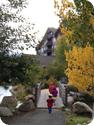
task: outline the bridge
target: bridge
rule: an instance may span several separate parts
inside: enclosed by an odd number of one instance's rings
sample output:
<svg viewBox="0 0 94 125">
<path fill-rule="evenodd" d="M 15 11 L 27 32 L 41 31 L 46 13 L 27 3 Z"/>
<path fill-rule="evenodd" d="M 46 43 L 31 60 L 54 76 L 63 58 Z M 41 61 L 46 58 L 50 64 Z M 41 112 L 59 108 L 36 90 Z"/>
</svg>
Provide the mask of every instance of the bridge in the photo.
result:
<svg viewBox="0 0 94 125">
<path fill-rule="evenodd" d="M 43 89 L 43 90 L 41 90 L 41 94 L 40 94 L 40 97 L 37 104 L 37 108 L 47 108 L 47 101 L 46 101 L 48 99 L 49 92 L 48 89 Z M 62 99 L 59 97 L 59 94 L 58 94 L 58 96 L 56 97 L 55 105 L 53 106 L 53 108 L 61 108 L 62 105 Z M 59 88 L 58 91 L 59 91 Z M 58 92 L 59 93 L 59 92 Z"/>
</svg>

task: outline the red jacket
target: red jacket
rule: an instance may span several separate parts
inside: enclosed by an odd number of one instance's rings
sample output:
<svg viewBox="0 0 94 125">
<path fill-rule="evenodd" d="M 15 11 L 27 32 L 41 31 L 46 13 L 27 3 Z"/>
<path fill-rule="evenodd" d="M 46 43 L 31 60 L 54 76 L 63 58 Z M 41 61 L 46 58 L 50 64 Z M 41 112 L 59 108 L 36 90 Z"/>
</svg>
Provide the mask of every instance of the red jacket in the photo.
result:
<svg viewBox="0 0 94 125">
<path fill-rule="evenodd" d="M 54 102 L 55 101 L 51 98 L 47 99 L 47 105 L 48 107 L 52 107 Z"/>
</svg>

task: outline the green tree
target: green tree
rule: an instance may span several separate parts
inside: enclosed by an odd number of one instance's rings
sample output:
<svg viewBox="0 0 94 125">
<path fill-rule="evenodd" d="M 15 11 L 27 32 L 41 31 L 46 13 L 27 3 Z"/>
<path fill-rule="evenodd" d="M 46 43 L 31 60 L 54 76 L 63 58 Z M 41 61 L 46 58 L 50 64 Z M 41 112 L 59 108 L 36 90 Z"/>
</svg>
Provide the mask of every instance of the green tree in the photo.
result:
<svg viewBox="0 0 94 125">
<path fill-rule="evenodd" d="M 58 62 L 62 64 L 65 64 L 66 67 L 66 57 L 64 53 L 65 53 L 65 49 L 67 52 L 70 48 L 69 44 L 67 42 L 66 37 L 65 37 L 62 35 L 57 41 L 55 52 L 56 56 L 56 62 Z"/>
<path fill-rule="evenodd" d="M 64 76 L 65 76 L 64 69 L 64 65 L 63 64 L 58 62 L 54 62 L 54 63 L 48 66 L 48 74 L 49 78 L 52 77 L 58 81 L 59 80 Z"/>
<path fill-rule="evenodd" d="M 41 70 L 40 71 L 40 66 L 35 57 L 31 55 L 23 55 L 25 54 L 22 55 L 18 57 L 17 57 L 16 61 L 17 61 L 16 69 L 13 71 L 12 69 L 13 76 L 12 74 L 12 78 L 16 78 L 16 81 L 14 82 L 19 83 L 21 83 L 25 85 L 32 85 L 38 82 L 39 82 L 39 74 Z"/>
<path fill-rule="evenodd" d="M 26 81 L 28 85 L 33 85 L 40 82 L 39 78 L 40 68 L 37 64 L 33 64 L 27 68 L 26 73 Z"/>
<path fill-rule="evenodd" d="M 25 48 L 23 47 L 26 46 L 27 48 L 32 46 L 32 42 L 35 43 L 35 33 L 32 33 L 32 29 L 34 28 L 34 24 L 30 24 L 30 22 L 26 20 L 26 19 L 22 17 L 20 13 L 24 7 L 25 8 L 27 6 L 28 2 L 27 0 L 6 0 L 6 3 L 2 2 L 2 4 L 0 4 L 0 52 L 4 52 L 4 51 L 8 52 L 9 50 L 16 49 L 21 49 L 21 50 Z M 18 27 L 17 28 L 11 27 L 11 23 L 17 26 L 18 24 Z M 24 46 L 23 45 L 24 43 Z"/>
<path fill-rule="evenodd" d="M 65 54 L 65 50 L 68 51 L 69 49 L 68 43 L 67 45 L 65 38 L 66 39 L 64 36 L 61 36 L 57 41 L 55 52 L 55 60 L 52 65 L 51 64 L 48 68 L 48 71 L 51 76 L 51 73 L 54 77 L 55 78 L 58 80 L 60 80 L 60 78 L 63 78 L 61 77 L 66 76 L 65 71 L 65 70 L 67 67 L 66 57 Z"/>
<path fill-rule="evenodd" d="M 32 84 L 36 82 L 38 82 L 39 77 L 38 76 L 40 71 L 41 71 L 38 63 L 34 57 L 30 55 L 13 55 L 9 56 L 8 54 L 0 54 L 0 61 L 1 59 L 0 68 L 0 84 L 6 85 L 9 84 L 18 84 L 20 83 L 26 85 L 26 84 L 28 85 Z"/>
</svg>

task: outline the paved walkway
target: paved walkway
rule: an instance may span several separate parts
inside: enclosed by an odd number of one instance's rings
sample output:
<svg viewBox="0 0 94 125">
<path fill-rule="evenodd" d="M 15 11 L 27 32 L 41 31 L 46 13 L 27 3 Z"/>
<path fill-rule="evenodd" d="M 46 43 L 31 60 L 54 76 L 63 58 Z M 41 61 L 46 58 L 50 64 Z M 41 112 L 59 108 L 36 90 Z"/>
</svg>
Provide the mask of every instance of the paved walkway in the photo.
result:
<svg viewBox="0 0 94 125">
<path fill-rule="evenodd" d="M 36 109 L 36 110 L 32 112 L 24 113 L 23 115 L 12 117 L 14 118 L 7 119 L 6 123 L 9 125 L 51 125 L 49 124 L 54 125 L 66 125 L 64 123 L 65 121 L 63 120 L 65 120 L 64 116 L 64 112 L 61 111 L 57 109 L 53 109 L 53 110 L 52 114 L 49 114 L 47 109 Z"/>
</svg>

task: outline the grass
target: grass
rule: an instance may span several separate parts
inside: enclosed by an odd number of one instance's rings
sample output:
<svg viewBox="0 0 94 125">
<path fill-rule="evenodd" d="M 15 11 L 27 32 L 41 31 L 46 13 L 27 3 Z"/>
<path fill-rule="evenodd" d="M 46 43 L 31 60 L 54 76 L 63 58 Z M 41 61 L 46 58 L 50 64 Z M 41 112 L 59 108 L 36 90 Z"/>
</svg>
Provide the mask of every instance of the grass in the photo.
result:
<svg viewBox="0 0 94 125">
<path fill-rule="evenodd" d="M 67 117 L 66 121 L 66 125 L 77 125 L 78 123 L 82 125 L 84 124 L 82 123 L 89 123 L 87 122 L 91 120 L 91 118 L 87 116 L 84 116 L 78 115 L 68 112 L 66 112 L 66 117 Z"/>
</svg>

